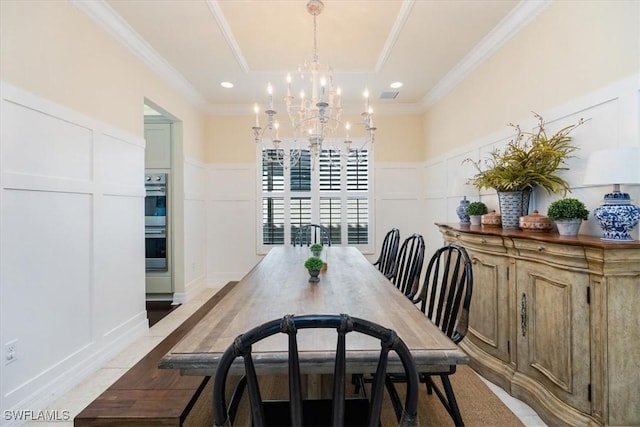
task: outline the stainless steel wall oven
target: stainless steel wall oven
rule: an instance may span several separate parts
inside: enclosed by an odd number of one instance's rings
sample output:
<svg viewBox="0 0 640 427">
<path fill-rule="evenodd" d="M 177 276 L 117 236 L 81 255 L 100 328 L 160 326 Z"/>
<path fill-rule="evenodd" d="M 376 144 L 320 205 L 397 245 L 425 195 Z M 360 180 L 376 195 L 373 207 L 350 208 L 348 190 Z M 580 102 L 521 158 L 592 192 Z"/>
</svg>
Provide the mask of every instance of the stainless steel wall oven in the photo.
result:
<svg viewBox="0 0 640 427">
<path fill-rule="evenodd" d="M 147 174 L 145 177 L 145 236 L 146 258 L 146 271 L 168 271 L 167 232 L 168 221 L 167 210 L 167 194 L 168 190 L 166 173 L 161 173 L 157 174 Z"/>
</svg>

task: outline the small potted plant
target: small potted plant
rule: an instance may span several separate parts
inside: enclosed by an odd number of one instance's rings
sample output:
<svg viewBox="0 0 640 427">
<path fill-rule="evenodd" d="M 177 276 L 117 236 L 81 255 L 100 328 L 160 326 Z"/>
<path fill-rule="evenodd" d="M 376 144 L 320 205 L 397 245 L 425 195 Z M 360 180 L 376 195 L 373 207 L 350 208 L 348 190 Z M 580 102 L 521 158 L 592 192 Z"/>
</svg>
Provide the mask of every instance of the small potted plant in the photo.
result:
<svg viewBox="0 0 640 427">
<path fill-rule="evenodd" d="M 547 216 L 554 221 L 558 229 L 559 235 L 572 236 L 577 236 L 582 220 L 587 220 L 589 212 L 582 201 L 574 198 L 564 198 L 553 202 L 552 202 L 547 211 Z"/>
<path fill-rule="evenodd" d="M 471 225 L 481 225 L 481 216 L 488 213 L 488 208 L 483 202 L 477 201 L 478 202 L 473 202 L 469 204 L 466 210 L 467 214 L 470 218 Z"/>
<path fill-rule="evenodd" d="M 323 247 L 322 245 L 318 243 L 315 243 L 310 246 L 311 253 L 312 251 L 313 256 L 318 257 L 319 257 L 323 249 Z"/>
<path fill-rule="evenodd" d="M 317 282 L 320 280 L 318 276 L 320 271 L 323 267 L 323 263 L 322 259 L 316 256 L 313 256 L 306 259 L 304 266 L 308 271 L 310 276 L 309 282 Z"/>
</svg>

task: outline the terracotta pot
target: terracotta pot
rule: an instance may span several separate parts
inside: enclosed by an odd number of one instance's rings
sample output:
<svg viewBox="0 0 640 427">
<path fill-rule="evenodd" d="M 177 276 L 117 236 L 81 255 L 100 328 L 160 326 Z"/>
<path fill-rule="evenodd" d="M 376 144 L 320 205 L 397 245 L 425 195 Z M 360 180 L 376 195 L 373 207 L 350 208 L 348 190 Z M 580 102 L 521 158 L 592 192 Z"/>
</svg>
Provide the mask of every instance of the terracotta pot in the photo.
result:
<svg viewBox="0 0 640 427">
<path fill-rule="evenodd" d="M 495 228 L 501 227 L 501 215 L 496 213 L 495 210 L 487 214 L 482 215 L 481 218 L 481 223 L 483 227 L 497 227 Z"/>
<path fill-rule="evenodd" d="M 553 223 L 547 216 L 539 214 L 538 210 L 534 210 L 533 214 L 520 217 L 519 224 L 520 228 L 524 231 L 545 232 L 550 232 L 553 228 Z"/>
</svg>

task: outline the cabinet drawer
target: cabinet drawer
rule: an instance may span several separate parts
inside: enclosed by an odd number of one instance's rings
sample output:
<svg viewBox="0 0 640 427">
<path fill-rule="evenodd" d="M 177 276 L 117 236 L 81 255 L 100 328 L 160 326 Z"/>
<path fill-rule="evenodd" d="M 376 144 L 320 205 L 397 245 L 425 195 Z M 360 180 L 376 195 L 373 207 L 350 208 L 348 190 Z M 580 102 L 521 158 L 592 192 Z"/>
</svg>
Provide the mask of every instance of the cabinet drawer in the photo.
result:
<svg viewBox="0 0 640 427">
<path fill-rule="evenodd" d="M 454 235 L 458 243 L 466 248 L 484 252 L 488 252 L 501 254 L 505 254 L 507 250 L 503 238 L 499 236 L 484 235 L 467 233 L 456 233 Z"/>
<path fill-rule="evenodd" d="M 545 242 L 528 239 L 520 239 L 514 238 L 513 243 L 517 252 L 521 257 L 564 267 L 571 267 L 583 269 L 588 269 L 588 264 L 584 247 L 582 246 L 575 246 Z"/>
</svg>

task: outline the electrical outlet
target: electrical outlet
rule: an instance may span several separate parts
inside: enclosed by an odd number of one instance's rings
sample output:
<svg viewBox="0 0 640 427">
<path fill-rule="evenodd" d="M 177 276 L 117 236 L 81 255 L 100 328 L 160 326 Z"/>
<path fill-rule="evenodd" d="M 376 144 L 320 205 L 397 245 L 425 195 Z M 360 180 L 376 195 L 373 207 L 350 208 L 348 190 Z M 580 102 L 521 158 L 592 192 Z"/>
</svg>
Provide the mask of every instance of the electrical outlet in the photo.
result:
<svg viewBox="0 0 640 427">
<path fill-rule="evenodd" d="M 18 356 L 17 351 L 17 343 L 18 341 L 19 340 L 15 339 L 10 341 L 5 344 L 5 358 L 4 356 L 5 361 L 5 365 L 7 365 L 16 361 Z"/>
</svg>

